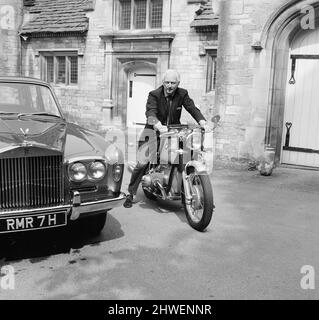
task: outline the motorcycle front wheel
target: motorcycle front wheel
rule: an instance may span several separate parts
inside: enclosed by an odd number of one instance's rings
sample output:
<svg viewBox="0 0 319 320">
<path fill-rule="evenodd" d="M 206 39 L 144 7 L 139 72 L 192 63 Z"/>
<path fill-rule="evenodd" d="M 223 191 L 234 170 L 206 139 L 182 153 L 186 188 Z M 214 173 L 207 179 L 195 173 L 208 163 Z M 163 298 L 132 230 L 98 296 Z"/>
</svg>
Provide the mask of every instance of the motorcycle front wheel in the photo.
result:
<svg viewBox="0 0 319 320">
<path fill-rule="evenodd" d="M 188 221 L 192 228 L 199 231 L 204 231 L 207 227 L 211 221 L 214 207 L 213 195 L 212 186 L 208 174 L 201 174 L 199 175 L 192 171 L 189 176 L 188 181 L 189 186 L 192 195 L 192 199 L 190 203 L 186 203 L 185 194 L 183 189 L 182 194 L 182 201 L 186 215 Z"/>
</svg>

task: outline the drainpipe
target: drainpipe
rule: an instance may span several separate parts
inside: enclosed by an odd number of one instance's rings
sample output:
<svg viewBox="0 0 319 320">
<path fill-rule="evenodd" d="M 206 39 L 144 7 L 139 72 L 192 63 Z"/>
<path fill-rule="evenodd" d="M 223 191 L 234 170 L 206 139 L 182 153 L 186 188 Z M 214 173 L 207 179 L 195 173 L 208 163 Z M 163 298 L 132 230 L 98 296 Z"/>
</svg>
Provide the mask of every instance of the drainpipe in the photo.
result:
<svg viewBox="0 0 319 320">
<path fill-rule="evenodd" d="M 23 41 L 27 40 L 27 37 L 20 34 L 20 31 L 19 33 L 18 33 L 20 37 L 19 46 L 19 72 L 21 77 L 23 74 L 23 58 L 22 53 L 23 55 L 23 50 L 22 41 L 25 40 Z M 21 29 L 24 23 L 24 4 L 23 2 L 21 9 L 20 7 L 20 11 L 19 15 L 21 19 L 20 21 L 21 21 L 19 25 L 18 30 L 22 30 Z"/>
<path fill-rule="evenodd" d="M 172 15 L 173 10 L 172 6 L 173 6 L 172 0 L 170 0 L 170 23 L 169 21 L 170 26 L 170 30 L 172 30 Z M 170 48 L 169 59 L 168 63 L 170 68 L 171 53 L 172 47 L 172 45 L 173 39 L 170 43 Z"/>
<path fill-rule="evenodd" d="M 21 39 L 20 37 L 18 42 L 19 50 L 19 74 L 21 77 L 22 73 L 22 48 Z M 18 28 L 18 30 L 20 30 L 23 24 L 24 16 L 24 12 L 23 8 L 24 4 L 22 2 L 22 6 L 20 7 L 19 14 L 18 14 L 21 19 Z"/>
<path fill-rule="evenodd" d="M 20 34 L 20 43 L 19 41 L 20 47 L 20 76 L 23 76 L 23 47 L 22 42 L 27 40 L 28 38 L 29 37 Z"/>
</svg>

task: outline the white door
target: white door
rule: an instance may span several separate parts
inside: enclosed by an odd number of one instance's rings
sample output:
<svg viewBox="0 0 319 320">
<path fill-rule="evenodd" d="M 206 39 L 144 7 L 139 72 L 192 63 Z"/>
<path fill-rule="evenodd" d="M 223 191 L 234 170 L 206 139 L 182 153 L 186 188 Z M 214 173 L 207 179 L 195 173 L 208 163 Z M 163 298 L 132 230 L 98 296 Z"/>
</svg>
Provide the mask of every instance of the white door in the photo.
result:
<svg viewBox="0 0 319 320">
<path fill-rule="evenodd" d="M 311 32 L 307 29 L 307 33 L 303 33 L 297 37 L 292 46 L 289 65 L 287 82 L 291 79 L 293 58 L 295 58 L 295 72 L 294 76 L 295 80 L 295 84 L 287 84 L 286 95 L 283 129 L 283 144 L 281 160 L 282 163 L 314 167 L 319 167 L 319 32 L 315 30 Z"/>
<path fill-rule="evenodd" d="M 155 89 L 156 76 L 152 70 L 144 68 L 145 69 L 138 69 L 128 75 L 128 91 L 127 114 L 127 126 L 130 127 L 134 126 L 139 123 L 145 123 L 146 121 L 145 113 L 146 109 L 146 104 L 149 92 Z"/>
</svg>

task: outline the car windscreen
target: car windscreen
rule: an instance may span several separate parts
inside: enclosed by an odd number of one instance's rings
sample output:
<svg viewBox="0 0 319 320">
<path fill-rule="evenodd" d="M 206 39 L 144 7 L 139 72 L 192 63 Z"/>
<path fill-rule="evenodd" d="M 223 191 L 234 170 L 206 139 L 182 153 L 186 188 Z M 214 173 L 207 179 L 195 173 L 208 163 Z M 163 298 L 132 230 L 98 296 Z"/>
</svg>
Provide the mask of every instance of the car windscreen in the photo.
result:
<svg viewBox="0 0 319 320">
<path fill-rule="evenodd" d="M 43 85 L 20 83 L 0 83 L 0 113 L 45 113 L 54 115 L 60 117 L 61 115 L 51 92 L 49 88 Z"/>
</svg>

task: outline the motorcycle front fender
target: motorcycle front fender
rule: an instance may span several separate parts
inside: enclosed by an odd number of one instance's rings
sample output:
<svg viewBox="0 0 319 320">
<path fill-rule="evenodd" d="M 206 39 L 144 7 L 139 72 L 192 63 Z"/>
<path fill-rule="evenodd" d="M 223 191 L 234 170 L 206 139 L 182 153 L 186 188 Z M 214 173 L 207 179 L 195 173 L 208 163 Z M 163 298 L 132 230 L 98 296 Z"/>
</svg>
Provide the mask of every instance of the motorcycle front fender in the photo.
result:
<svg viewBox="0 0 319 320">
<path fill-rule="evenodd" d="M 190 168 L 194 168 L 196 173 L 196 174 L 200 175 L 201 174 L 207 174 L 206 168 L 205 164 L 195 160 L 191 160 L 193 161 L 189 161 L 185 166 L 185 168 L 182 173 L 183 182 L 185 195 L 186 204 L 190 204 L 192 200 L 192 193 L 190 189 L 190 188 L 188 181 L 190 172 L 191 174 Z"/>
<path fill-rule="evenodd" d="M 187 174 L 189 174 L 189 170 L 188 169 L 192 167 L 194 168 L 197 174 L 202 174 L 207 173 L 207 169 L 206 165 L 201 162 L 194 160 L 190 161 L 185 165 L 185 170 Z"/>
</svg>

